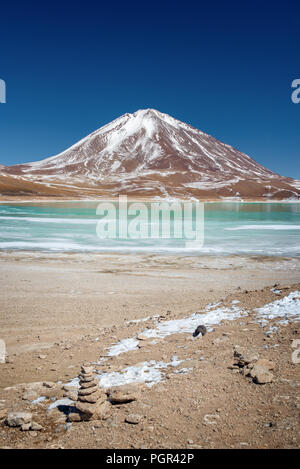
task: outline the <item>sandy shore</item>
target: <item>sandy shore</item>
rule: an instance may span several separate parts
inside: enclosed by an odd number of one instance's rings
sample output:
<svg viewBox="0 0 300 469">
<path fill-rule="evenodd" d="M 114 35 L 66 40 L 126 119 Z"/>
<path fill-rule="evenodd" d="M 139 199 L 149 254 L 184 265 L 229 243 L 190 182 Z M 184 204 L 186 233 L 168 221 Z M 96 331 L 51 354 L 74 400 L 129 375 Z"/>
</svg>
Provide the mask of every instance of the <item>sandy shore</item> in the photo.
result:
<svg viewBox="0 0 300 469">
<path fill-rule="evenodd" d="M 1 337 L 6 341 L 8 352 L 17 354 L 34 349 L 52 346 L 54 342 L 81 337 L 103 327 L 118 326 L 127 320 L 143 318 L 150 315 L 160 314 L 169 310 L 173 313 L 185 315 L 200 309 L 212 301 L 218 301 L 226 295 L 241 289 L 259 289 L 277 282 L 288 283 L 300 282 L 300 259 L 238 256 L 228 257 L 191 256 L 181 257 L 176 256 L 101 254 L 56 254 L 32 252 L 1 252 L 0 257 L 0 279 L 2 311 L 0 317 Z"/>
<path fill-rule="evenodd" d="M 46 427 L 42 432 L 22 432 L 18 429 L 10 429 L 2 423 L 0 427 L 0 446 L 19 447 L 195 447 L 299 447 L 299 405 L 300 366 L 291 362 L 291 341 L 299 337 L 299 326 L 293 323 L 281 327 L 267 339 L 260 326 L 251 316 L 224 323 L 198 341 L 192 341 L 188 334 L 176 334 L 165 339 L 159 347 L 147 346 L 110 359 L 105 369 L 112 371 L 147 360 L 169 361 L 175 353 L 191 371 L 187 374 L 170 374 L 167 380 L 144 390 L 142 402 L 136 402 L 126 406 L 114 406 L 114 414 L 95 429 L 91 421 L 74 424 L 67 430 L 52 433 L 56 422 L 45 424 L 43 406 L 34 406 L 27 400 L 22 398 L 27 383 L 48 381 L 65 383 L 77 375 L 81 364 L 86 361 L 96 361 L 107 353 L 107 348 L 122 339 L 134 336 L 153 324 L 153 320 L 129 323 L 129 321 L 160 315 L 162 320 L 182 318 L 204 309 L 208 303 L 221 301 L 224 306 L 238 300 L 243 307 L 252 310 L 300 288 L 300 259 L 239 256 L 223 257 L 187 257 L 147 255 L 59 254 L 31 252 L 1 252 L 0 257 L 0 282 L 1 290 L 0 337 L 5 340 L 9 358 L 7 363 L 0 366 L 0 409 L 34 411 L 38 420 Z M 237 344 L 252 347 L 264 358 L 272 360 L 276 363 L 274 382 L 261 386 L 227 368 L 233 363 L 233 347 Z M 143 425 L 132 425 L 123 422 L 129 412 L 143 414 Z M 276 283 L 286 286 L 279 297 L 269 289 Z M 217 415 L 215 424 L 207 424 L 206 414 Z M 61 386 L 56 389 L 55 398 L 63 397 Z M 266 426 L 269 421 L 280 423 L 271 430 Z"/>
</svg>

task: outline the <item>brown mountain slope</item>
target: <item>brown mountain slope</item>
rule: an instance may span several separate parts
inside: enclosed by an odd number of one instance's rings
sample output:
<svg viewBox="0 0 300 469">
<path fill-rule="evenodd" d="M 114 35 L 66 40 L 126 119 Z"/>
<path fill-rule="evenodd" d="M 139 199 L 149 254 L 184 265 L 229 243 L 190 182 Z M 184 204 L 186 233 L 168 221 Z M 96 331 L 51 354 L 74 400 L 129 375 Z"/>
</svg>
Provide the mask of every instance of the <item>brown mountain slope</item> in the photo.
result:
<svg viewBox="0 0 300 469">
<path fill-rule="evenodd" d="M 261 165 L 245 154 L 186 124 L 153 109 L 139 110 L 133 114 L 126 114 L 99 129 L 58 155 L 37 162 L 3 168 L 2 174 L 13 175 L 20 185 L 30 182 L 40 184 L 47 193 L 53 190 L 59 196 L 66 192 L 78 196 L 116 196 L 120 194 L 145 197 L 162 196 L 213 198 L 234 197 L 272 199 L 298 198 L 300 194 L 299 187 L 295 186 L 291 178 L 282 177 Z"/>
</svg>

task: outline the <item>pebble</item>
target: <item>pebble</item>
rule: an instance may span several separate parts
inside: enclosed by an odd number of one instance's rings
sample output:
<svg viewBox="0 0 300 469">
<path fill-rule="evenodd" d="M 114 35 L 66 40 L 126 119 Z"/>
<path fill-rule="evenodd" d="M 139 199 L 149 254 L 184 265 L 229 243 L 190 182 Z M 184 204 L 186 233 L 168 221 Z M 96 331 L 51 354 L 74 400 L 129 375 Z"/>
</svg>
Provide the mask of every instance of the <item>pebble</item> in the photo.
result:
<svg viewBox="0 0 300 469">
<path fill-rule="evenodd" d="M 29 431 L 31 427 L 31 423 L 29 422 L 30 423 L 25 423 L 21 425 L 21 430 L 24 431 Z"/>
<path fill-rule="evenodd" d="M 113 387 L 106 390 L 106 392 L 108 396 L 109 401 L 113 403 L 125 403 L 137 400 L 139 399 L 141 395 L 141 391 L 138 385 L 130 384 L 129 385 L 125 385 Z"/>
<path fill-rule="evenodd" d="M 31 423 L 32 418 L 32 414 L 28 412 L 9 412 L 6 418 L 6 424 L 11 427 L 16 427 L 21 426 L 25 424 Z"/>
<path fill-rule="evenodd" d="M 142 415 L 136 414 L 130 414 L 125 417 L 125 422 L 130 424 L 134 424 L 135 425 L 140 423 L 143 417 Z"/>
<path fill-rule="evenodd" d="M 34 400 L 38 398 L 38 396 L 37 392 L 36 392 L 32 390 L 30 391 L 28 391 L 23 394 L 22 399 L 23 400 L 33 401 Z"/>
<path fill-rule="evenodd" d="M 42 425 L 38 424 L 38 423 L 33 421 L 31 424 L 31 428 L 30 429 L 34 431 L 41 431 L 43 429 Z"/>
</svg>

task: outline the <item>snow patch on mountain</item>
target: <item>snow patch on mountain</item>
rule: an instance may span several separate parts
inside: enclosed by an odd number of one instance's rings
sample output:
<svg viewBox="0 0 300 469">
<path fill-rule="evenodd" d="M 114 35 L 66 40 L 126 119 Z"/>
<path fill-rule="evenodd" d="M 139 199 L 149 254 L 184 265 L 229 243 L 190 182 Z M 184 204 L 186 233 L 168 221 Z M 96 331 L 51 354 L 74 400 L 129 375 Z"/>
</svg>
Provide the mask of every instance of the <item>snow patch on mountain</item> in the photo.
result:
<svg viewBox="0 0 300 469">
<path fill-rule="evenodd" d="M 245 154 L 201 131 L 166 114 L 153 109 L 144 109 L 131 114 L 127 113 L 95 131 L 58 155 L 35 162 L 3 168 L 4 173 L 22 180 L 41 183 L 49 187 L 59 189 L 63 186 L 75 190 L 89 190 L 91 194 L 100 191 L 114 196 L 123 193 L 138 195 L 170 197 L 195 196 L 212 193 L 220 198 L 235 195 L 250 195 L 264 197 L 297 198 L 300 186 L 292 185 L 292 179 L 283 178 L 261 165 Z"/>
</svg>

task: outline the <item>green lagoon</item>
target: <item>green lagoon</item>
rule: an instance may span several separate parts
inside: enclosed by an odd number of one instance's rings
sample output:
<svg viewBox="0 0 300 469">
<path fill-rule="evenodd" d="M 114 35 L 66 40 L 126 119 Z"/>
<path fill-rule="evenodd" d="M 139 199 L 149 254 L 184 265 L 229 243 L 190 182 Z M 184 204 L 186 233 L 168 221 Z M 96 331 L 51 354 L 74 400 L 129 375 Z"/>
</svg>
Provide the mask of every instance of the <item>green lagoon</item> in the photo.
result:
<svg viewBox="0 0 300 469">
<path fill-rule="evenodd" d="M 102 239 L 97 236 L 96 227 L 101 217 L 96 214 L 96 208 L 99 202 L 69 202 L 4 204 L 0 205 L 0 250 L 25 250 L 89 252 L 128 252 L 165 253 L 195 255 L 207 254 L 218 255 L 240 254 L 300 257 L 300 203 L 254 203 L 234 202 L 204 203 L 204 243 L 202 247 L 194 248 L 185 247 L 184 239 L 171 237 L 167 239 Z M 151 218 L 142 222 L 151 225 Z M 171 216 L 171 226 L 175 222 Z M 129 221 L 136 217 L 131 216 Z"/>
</svg>

